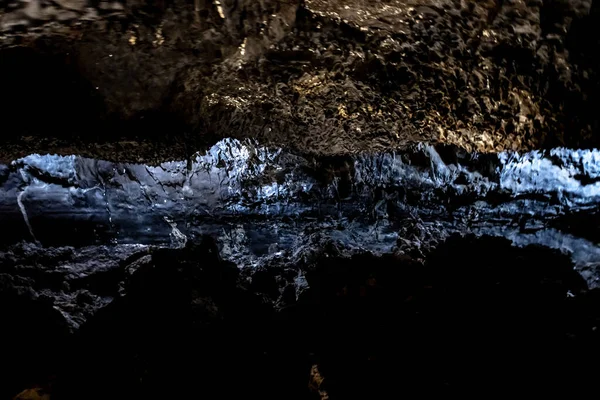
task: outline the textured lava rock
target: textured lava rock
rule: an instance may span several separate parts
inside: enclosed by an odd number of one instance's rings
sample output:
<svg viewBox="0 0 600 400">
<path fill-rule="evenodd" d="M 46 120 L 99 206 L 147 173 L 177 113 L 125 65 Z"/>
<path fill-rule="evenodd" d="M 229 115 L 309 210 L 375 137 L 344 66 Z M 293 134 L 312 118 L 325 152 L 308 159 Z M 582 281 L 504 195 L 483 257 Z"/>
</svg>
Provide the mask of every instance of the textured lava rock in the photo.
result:
<svg viewBox="0 0 600 400">
<path fill-rule="evenodd" d="M 0 234 L 0 241 L 11 243 L 27 240 L 46 246 L 84 246 L 104 244 L 138 244 L 183 247 L 188 240 L 207 234 L 219 238 L 219 250 L 228 260 L 255 266 L 294 258 L 297 247 L 319 247 L 315 241 L 331 240 L 344 246 L 383 254 L 392 252 L 422 259 L 452 232 L 503 235 L 519 245 L 540 244 L 570 254 L 579 271 L 584 271 L 590 287 L 597 287 L 600 256 L 595 225 L 590 224 L 600 200 L 599 167 L 600 151 L 557 149 L 524 153 L 504 152 L 497 154 L 468 153 L 454 146 L 435 146 L 420 144 L 401 151 L 338 157 L 315 157 L 295 155 L 283 150 L 259 146 L 254 141 L 221 140 L 205 153 L 197 153 L 192 160 L 163 163 L 159 166 L 111 162 L 72 156 L 29 155 L 3 168 L 0 177 L 0 216 L 5 228 Z M 61 235 L 56 234 L 57 223 L 61 225 Z"/>
<path fill-rule="evenodd" d="M 322 0 L 290 1 L 214 1 L 106 2 L 32 0 L 5 4 L 0 17 L 0 74 L 4 95 L 13 100 L 2 111 L 2 120 L 14 122 L 16 127 L 4 136 L 0 159 L 11 160 L 36 151 L 78 154 L 105 159 L 156 163 L 172 159 L 184 159 L 203 146 L 223 137 L 251 137 L 311 154 L 344 154 L 358 150 L 379 150 L 419 141 L 453 143 L 470 150 L 489 151 L 526 149 L 555 146 L 590 147 L 598 145 L 598 121 L 593 105 L 598 96 L 598 5 L 589 0 L 549 1 L 485 1 L 437 0 L 377 2 Z"/>
<path fill-rule="evenodd" d="M 598 357 L 598 235 L 588 224 L 598 203 L 598 151 L 557 148 L 598 146 L 598 118 L 593 104 L 598 97 L 598 1 L 354 1 L 148 1 L 28 0 L 0 4 L 0 85 L 8 102 L 0 111 L 2 122 L 15 128 L 3 132 L 0 153 L 0 174 L 3 240 L 26 238 L 46 244 L 84 244 L 149 239 L 145 230 L 155 227 L 157 239 L 180 249 L 148 249 L 120 246 L 44 249 L 38 244 L 19 244 L 0 254 L 0 319 L 9 331 L 0 395 L 50 393 L 57 398 L 188 397 L 200 393 L 206 397 L 308 398 L 310 387 L 319 398 L 389 397 L 389 393 L 468 394 L 501 387 L 513 393 L 523 387 L 550 392 L 594 379 L 598 368 L 585 362 Z M 69 236 L 56 236 L 56 216 L 69 214 Z M 537 243 L 571 252 L 571 257 L 533 245 Z M 501 152 L 552 146 L 547 152 Z M 258 139 L 265 147 L 234 139 Z M 57 152 L 68 156 L 40 156 L 33 153 Z M 215 143 L 205 156 L 196 151 Z M 453 236 L 472 232 L 483 238 Z M 484 235 L 506 236 L 511 242 Z"/>
<path fill-rule="evenodd" d="M 7 281 L 7 287 L 15 291 L 14 295 L 25 300 L 43 303 L 54 313 L 59 313 L 60 318 L 73 332 L 99 309 L 110 303 L 119 293 L 119 285 L 126 277 L 124 269 L 135 260 L 144 256 L 148 251 L 147 246 L 126 245 L 115 248 L 102 246 L 45 248 L 31 243 L 21 243 L 5 248 L 0 253 L 0 273 Z M 10 307 L 9 301 L 6 306 Z"/>
</svg>

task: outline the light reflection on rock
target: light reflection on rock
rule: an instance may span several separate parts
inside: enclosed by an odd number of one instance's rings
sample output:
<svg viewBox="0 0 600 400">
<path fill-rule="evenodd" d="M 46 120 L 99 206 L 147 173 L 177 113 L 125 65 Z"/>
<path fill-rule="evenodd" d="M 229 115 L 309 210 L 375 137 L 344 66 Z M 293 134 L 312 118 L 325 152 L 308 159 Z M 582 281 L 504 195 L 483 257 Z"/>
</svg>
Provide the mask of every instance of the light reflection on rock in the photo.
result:
<svg viewBox="0 0 600 400">
<path fill-rule="evenodd" d="M 219 238 L 223 254 L 228 258 L 254 265 L 264 257 L 294 248 L 305 236 L 319 232 L 340 242 L 379 253 L 417 250 L 423 251 L 452 232 L 501 235 L 518 244 L 536 243 L 570 252 L 578 265 L 600 264 L 600 253 L 593 237 L 583 237 L 548 226 L 556 218 L 564 218 L 574 212 L 594 213 L 600 201 L 600 151 L 559 149 L 526 153 L 468 154 L 456 149 L 419 144 L 406 151 L 360 155 L 336 159 L 322 159 L 298 156 L 247 141 L 224 139 L 203 154 L 197 153 L 191 161 L 174 161 L 155 166 L 115 163 L 72 156 L 31 155 L 3 167 L 0 194 L 0 213 L 13 229 L 12 241 L 31 240 L 32 235 L 45 245 L 73 245 L 114 243 L 173 244 L 173 226 L 177 226 L 176 242 L 199 235 L 209 234 Z M 23 207 L 31 229 L 24 229 Z M 65 233 L 57 236 L 56 226 L 59 222 Z"/>
</svg>

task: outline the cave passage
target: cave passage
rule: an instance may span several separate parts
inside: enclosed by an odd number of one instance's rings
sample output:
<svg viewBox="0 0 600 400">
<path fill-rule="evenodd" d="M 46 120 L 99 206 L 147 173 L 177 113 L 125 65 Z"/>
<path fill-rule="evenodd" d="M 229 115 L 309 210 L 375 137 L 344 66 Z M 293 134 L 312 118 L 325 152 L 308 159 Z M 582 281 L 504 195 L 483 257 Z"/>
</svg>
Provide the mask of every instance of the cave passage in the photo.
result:
<svg viewBox="0 0 600 400">
<path fill-rule="evenodd" d="M 570 254 L 578 267 L 587 268 L 600 262 L 599 232 L 589 221 L 598 219 L 596 208 L 600 200 L 600 152 L 596 150 L 572 150 L 561 148 L 545 151 L 490 154 L 467 153 L 454 147 L 419 144 L 403 151 L 342 157 L 304 157 L 248 141 L 224 139 L 202 154 L 198 153 L 189 161 L 166 162 L 158 166 L 110 162 L 74 156 L 30 155 L 2 167 L 0 178 L 0 215 L 4 223 L 3 242 L 10 243 L 26 240 L 49 246 L 81 246 L 113 244 L 159 245 L 181 247 L 189 239 L 207 234 L 218 238 L 220 249 L 231 260 L 257 263 L 260 258 L 291 249 L 303 234 L 318 232 L 352 246 L 382 254 L 392 252 L 405 242 L 426 247 L 454 233 L 503 236 L 518 245 L 541 244 Z"/>
<path fill-rule="evenodd" d="M 481 398 L 522 395 L 588 397 L 600 372 L 600 127 L 597 105 L 600 94 L 600 0 L 467 1 L 453 0 L 0 0 L 0 90 L 5 101 L 0 110 L 0 400 L 217 399 L 329 400 L 462 397 Z"/>
</svg>

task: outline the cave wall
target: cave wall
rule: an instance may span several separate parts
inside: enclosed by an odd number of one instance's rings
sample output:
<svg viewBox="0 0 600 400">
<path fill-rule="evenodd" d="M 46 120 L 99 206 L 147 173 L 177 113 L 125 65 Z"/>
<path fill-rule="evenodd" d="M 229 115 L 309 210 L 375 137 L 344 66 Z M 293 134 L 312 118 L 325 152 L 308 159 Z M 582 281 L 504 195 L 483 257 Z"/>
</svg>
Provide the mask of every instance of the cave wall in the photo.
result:
<svg viewBox="0 0 600 400">
<path fill-rule="evenodd" d="M 440 242 L 453 233 L 502 236 L 521 246 L 536 244 L 558 249 L 570 256 L 591 287 L 597 286 L 597 267 L 600 263 L 599 233 L 594 221 L 598 220 L 600 157 L 599 151 L 558 149 L 523 153 L 505 152 L 495 155 L 465 152 L 456 147 L 417 144 L 403 151 L 340 157 L 300 157 L 284 150 L 262 146 L 255 142 L 226 139 L 217 143 L 206 152 L 197 153 L 193 160 L 166 162 L 156 166 L 111 162 L 75 156 L 30 155 L 0 168 L 0 216 L 5 228 L 0 236 L 3 243 L 32 242 L 47 246 L 77 246 L 135 244 L 181 247 L 203 235 L 216 237 L 221 254 L 241 265 L 257 265 L 269 258 L 308 244 L 316 234 L 356 249 L 372 251 L 377 254 L 402 253 L 421 259 Z"/>
<path fill-rule="evenodd" d="M 523 386 L 552 394 L 557 386 L 576 392 L 598 374 L 588 364 L 598 351 L 598 322 L 600 161 L 597 111 L 600 4 L 595 0 L 422 0 L 414 1 L 258 0 L 130 0 L 11 0 L 0 3 L 0 88 L 5 101 L 0 109 L 0 321 L 9 326 L 0 396 L 55 398 L 164 397 L 255 395 L 262 398 L 319 398 L 380 397 L 393 391 L 439 394 L 484 393 L 494 386 L 514 391 Z"/>
</svg>

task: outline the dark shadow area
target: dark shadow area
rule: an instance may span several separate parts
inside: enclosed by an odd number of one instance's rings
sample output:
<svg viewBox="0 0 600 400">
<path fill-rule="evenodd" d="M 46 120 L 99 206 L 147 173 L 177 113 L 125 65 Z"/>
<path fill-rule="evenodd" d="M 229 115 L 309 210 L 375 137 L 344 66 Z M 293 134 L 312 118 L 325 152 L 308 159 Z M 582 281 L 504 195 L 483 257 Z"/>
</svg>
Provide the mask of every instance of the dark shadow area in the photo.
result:
<svg viewBox="0 0 600 400">
<path fill-rule="evenodd" d="M 541 247 L 515 248 L 505 239 L 454 236 L 428 256 L 425 266 L 406 257 L 357 255 L 350 258 L 335 256 L 335 248 L 325 249 L 312 266 L 275 266 L 241 274 L 234 264 L 220 260 L 216 243 L 208 238 L 183 250 L 155 250 L 150 259 L 124 267 L 124 271 L 101 275 L 100 285 L 116 295 L 117 280 L 125 278 L 124 294 L 99 312 L 71 337 L 44 299 L 31 300 L 13 288 L 27 283 L 2 280 L 2 317 L 3 325 L 11 328 L 4 366 L 21 366 L 6 372 L 11 378 L 2 393 L 14 393 L 33 384 L 47 387 L 55 399 L 220 398 L 307 399 L 319 397 L 308 386 L 327 392 L 331 399 L 398 397 L 402 395 L 463 395 L 533 391 L 542 395 L 565 389 L 574 394 L 584 393 L 600 369 L 586 361 L 600 356 L 597 326 L 600 320 L 600 297 L 596 290 L 589 291 L 567 257 Z M 310 287 L 303 290 L 289 282 L 303 269 Z"/>
<path fill-rule="evenodd" d="M 0 398 L 9 399 L 17 393 L 26 388 L 46 385 L 58 371 L 64 360 L 70 337 L 67 324 L 60 312 L 52 308 L 52 303 L 51 299 L 36 296 L 31 286 L 32 281 L 22 277 L 12 276 L 4 264 L 0 276 L 0 319 L 2 327 L 2 355 L 3 361 L 0 367 L 0 373 L 3 377 L 0 386 Z"/>
<path fill-rule="evenodd" d="M 77 54 L 77 50 L 59 41 L 38 40 L 32 47 L 18 46 L 0 50 L 0 84 L 4 101 L 0 111 L 0 118 L 6 126 L 2 135 L 4 154 L 11 154 L 12 148 L 16 149 L 12 159 L 0 159 L 0 162 L 8 163 L 33 152 L 71 154 L 100 154 L 102 159 L 138 161 L 136 152 L 147 152 L 162 155 L 157 159 L 184 158 L 193 152 L 199 149 L 194 141 L 186 145 L 183 125 L 172 115 L 160 108 L 132 112 L 125 117 L 124 105 L 114 105 L 86 78 L 90 73 L 82 62 L 84 55 Z M 163 155 L 170 150 L 170 156 Z M 22 151 L 29 148 L 28 154 Z"/>
<path fill-rule="evenodd" d="M 68 140 L 78 139 L 95 128 L 103 117 L 103 103 L 93 87 L 81 77 L 74 62 L 74 57 L 67 54 L 61 55 L 50 55 L 31 48 L 15 47 L 0 51 L 0 85 L 2 89 L 2 95 L 5 100 L 0 111 L 0 117 L 5 125 L 12 127 L 3 133 L 3 140 L 8 141 L 12 135 L 31 136 L 31 140 L 37 140 L 36 137 L 52 137 Z"/>
</svg>

